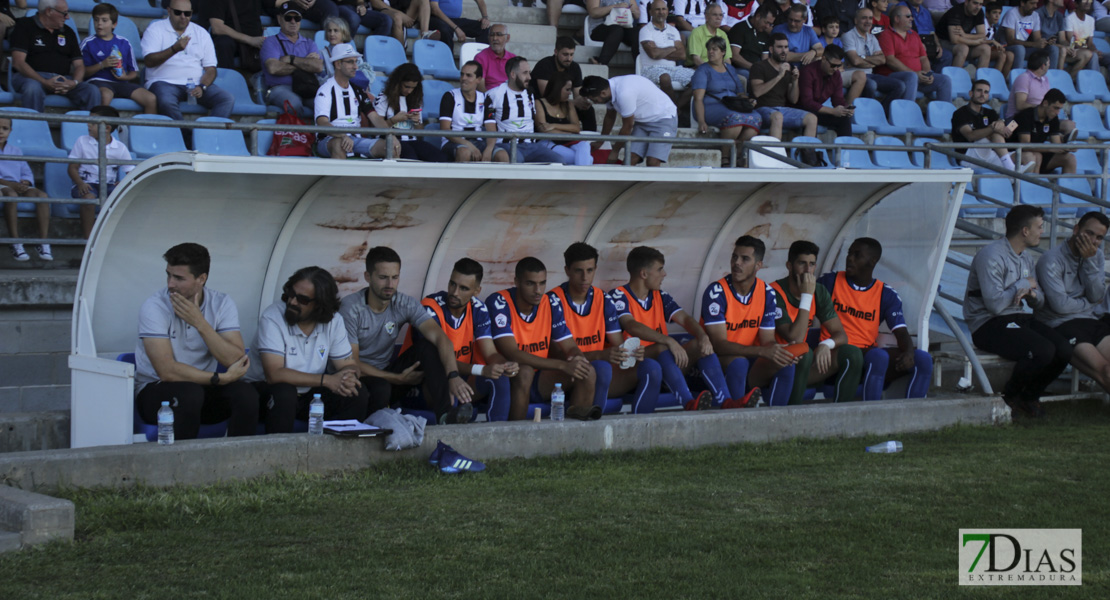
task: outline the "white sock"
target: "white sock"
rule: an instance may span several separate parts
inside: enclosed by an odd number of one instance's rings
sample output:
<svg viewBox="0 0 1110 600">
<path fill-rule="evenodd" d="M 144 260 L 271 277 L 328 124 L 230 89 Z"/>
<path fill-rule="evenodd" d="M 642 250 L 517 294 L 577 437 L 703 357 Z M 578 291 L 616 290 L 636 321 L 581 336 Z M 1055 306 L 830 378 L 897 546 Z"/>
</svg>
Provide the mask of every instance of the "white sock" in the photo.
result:
<svg viewBox="0 0 1110 600">
<path fill-rule="evenodd" d="M 1016 166 L 1009 154 L 1000 157 L 1001 163 L 1003 167 L 1009 170 L 1015 170 Z"/>
</svg>

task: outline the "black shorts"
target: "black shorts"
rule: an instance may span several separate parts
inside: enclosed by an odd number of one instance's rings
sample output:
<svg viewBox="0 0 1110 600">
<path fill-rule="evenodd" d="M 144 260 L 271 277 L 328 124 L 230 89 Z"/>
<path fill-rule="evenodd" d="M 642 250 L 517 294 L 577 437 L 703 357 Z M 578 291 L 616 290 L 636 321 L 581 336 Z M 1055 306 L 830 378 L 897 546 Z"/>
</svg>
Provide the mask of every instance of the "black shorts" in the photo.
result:
<svg viewBox="0 0 1110 600">
<path fill-rule="evenodd" d="M 1065 154 L 1062 152 L 1041 152 L 1041 157 L 1040 174 L 1051 174 L 1052 170 L 1049 166 L 1053 159 L 1060 155 Z"/>
<path fill-rule="evenodd" d="M 1083 343 L 1088 343 L 1096 346 L 1105 338 L 1110 335 L 1110 323 L 1104 320 L 1083 318 L 1068 321 L 1056 327 L 1056 331 L 1062 336 L 1073 346 Z"/>
<path fill-rule="evenodd" d="M 87 82 L 99 88 L 106 88 L 113 91 L 113 98 L 130 99 L 132 94 L 137 90 L 141 89 L 141 86 L 130 82 L 120 81 L 111 81 L 100 79 L 94 79 Z"/>
<path fill-rule="evenodd" d="M 390 0 L 389 6 L 403 13 L 407 12 L 411 4 L 411 0 Z"/>
</svg>

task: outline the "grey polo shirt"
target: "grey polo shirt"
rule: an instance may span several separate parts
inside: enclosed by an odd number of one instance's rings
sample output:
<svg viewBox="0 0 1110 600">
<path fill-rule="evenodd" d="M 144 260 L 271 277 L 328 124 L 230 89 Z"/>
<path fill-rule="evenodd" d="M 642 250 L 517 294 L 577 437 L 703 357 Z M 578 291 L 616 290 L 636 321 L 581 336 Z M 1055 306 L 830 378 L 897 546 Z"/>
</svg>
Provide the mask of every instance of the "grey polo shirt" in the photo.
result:
<svg viewBox="0 0 1110 600">
<path fill-rule="evenodd" d="M 160 380 L 145 350 L 143 338 L 169 339 L 173 352 L 174 360 L 201 370 L 215 372 L 219 363 L 210 352 L 205 342 L 197 330 L 175 314 L 168 288 L 164 288 L 147 299 L 140 308 L 138 325 L 139 339 L 135 352 L 136 367 L 135 382 L 136 393 L 146 385 Z M 203 300 L 200 309 L 204 318 L 218 334 L 240 330 L 239 316 L 234 302 L 228 295 L 205 287 Z"/>
<path fill-rule="evenodd" d="M 403 325 L 407 323 L 412 327 L 417 327 L 431 317 L 417 299 L 396 291 L 387 308 L 379 314 L 372 311 L 365 301 L 368 287 L 342 298 L 340 309 L 346 323 L 346 330 L 351 344 L 359 344 L 359 360 L 383 371 L 388 365 Z"/>
<path fill-rule="evenodd" d="M 1034 313 L 1037 319 L 1052 327 L 1074 319 L 1098 318 L 1102 311 L 1100 305 L 1103 301 L 1106 289 L 1104 270 L 1105 258 L 1101 245 L 1093 257 L 1082 260 L 1074 254 L 1066 241 L 1045 253 L 1039 260 L 1036 267 L 1037 279 L 1045 297 L 1045 305 Z"/>
<path fill-rule="evenodd" d="M 993 317 L 1025 313 L 1024 305 L 1014 305 L 1013 298 L 1031 287 L 1027 278 L 1034 276 L 1035 264 L 1031 251 L 1027 250 L 1020 254 L 1015 253 L 1008 239 L 1002 238 L 983 247 L 974 257 L 966 288 L 963 310 L 969 329 L 974 332 Z M 1026 297 L 1035 310 L 1044 305 L 1044 293 L 1038 292 L 1035 299 Z"/>
<path fill-rule="evenodd" d="M 312 374 L 324 374 L 330 360 L 342 360 L 352 356 L 352 349 L 347 337 L 343 318 L 338 312 L 329 323 L 317 323 L 311 333 L 306 335 L 298 325 L 289 325 L 284 318 L 286 303 L 278 301 L 266 308 L 260 316 L 256 339 L 251 350 L 251 365 L 246 377 L 247 381 L 264 381 L 265 377 L 261 362 L 261 353 L 283 356 L 285 368 Z M 302 395 L 311 387 L 306 386 L 297 388 Z"/>
</svg>

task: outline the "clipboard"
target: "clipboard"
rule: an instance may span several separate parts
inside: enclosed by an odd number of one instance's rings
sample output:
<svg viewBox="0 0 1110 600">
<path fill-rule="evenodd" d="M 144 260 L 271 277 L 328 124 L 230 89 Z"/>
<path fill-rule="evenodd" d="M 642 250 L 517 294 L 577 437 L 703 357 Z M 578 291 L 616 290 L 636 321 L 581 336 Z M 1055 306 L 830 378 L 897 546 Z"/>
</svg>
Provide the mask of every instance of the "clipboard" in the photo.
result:
<svg viewBox="0 0 1110 600">
<path fill-rule="evenodd" d="M 394 432 L 390 429 L 385 429 L 363 423 L 354 419 L 349 420 L 339 420 L 325 421 L 323 429 L 325 433 L 341 437 L 374 437 L 382 435 L 388 435 Z"/>
</svg>

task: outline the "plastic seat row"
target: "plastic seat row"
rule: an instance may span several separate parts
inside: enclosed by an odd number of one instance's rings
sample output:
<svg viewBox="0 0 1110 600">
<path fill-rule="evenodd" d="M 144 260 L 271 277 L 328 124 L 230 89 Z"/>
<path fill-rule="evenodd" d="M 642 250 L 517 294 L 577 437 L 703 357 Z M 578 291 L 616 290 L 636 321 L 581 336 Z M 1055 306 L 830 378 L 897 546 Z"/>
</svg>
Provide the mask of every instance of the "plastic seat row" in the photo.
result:
<svg viewBox="0 0 1110 600">
<path fill-rule="evenodd" d="M 852 149 L 851 146 L 862 146 L 866 145 L 861 139 L 850 136 L 839 136 L 834 139 L 835 144 L 841 147 L 839 152 L 822 149 L 817 150 L 818 155 L 824 160 L 828 168 L 881 169 L 924 169 L 926 164 L 925 152 L 909 152 L 904 142 L 898 138 L 885 136 L 876 136 L 874 145 L 889 146 L 891 150 L 871 151 L 863 149 Z M 951 169 L 958 168 L 950 162 L 947 156 L 930 150 L 929 163 L 931 169 Z M 796 136 L 792 141 L 800 143 L 824 143 L 819 138 L 806 136 Z M 928 143 L 935 143 L 939 140 L 921 137 L 913 140 L 913 146 L 922 146 Z M 801 150 L 795 149 L 790 152 L 793 158 L 801 160 Z"/>
<path fill-rule="evenodd" d="M 1007 203 L 1012 203 L 1016 200 L 1012 180 L 1001 178 L 979 178 L 973 188 L 969 186 L 961 212 L 961 216 L 982 217 L 1003 217 L 1009 210 L 987 200 L 988 198 Z M 1040 206 L 1048 212 L 1051 206 L 1053 194 L 1052 190 L 1026 181 L 1018 181 L 1018 198 L 1021 203 Z M 1061 187 L 1078 193 L 1099 195 L 1098 179 L 1066 178 L 1056 180 Z M 1058 215 L 1065 217 L 1076 217 L 1095 207 L 1074 205 L 1085 201 L 1078 197 L 1065 192 L 1061 194 L 1060 203 L 1072 205 L 1058 208 Z"/>
</svg>

